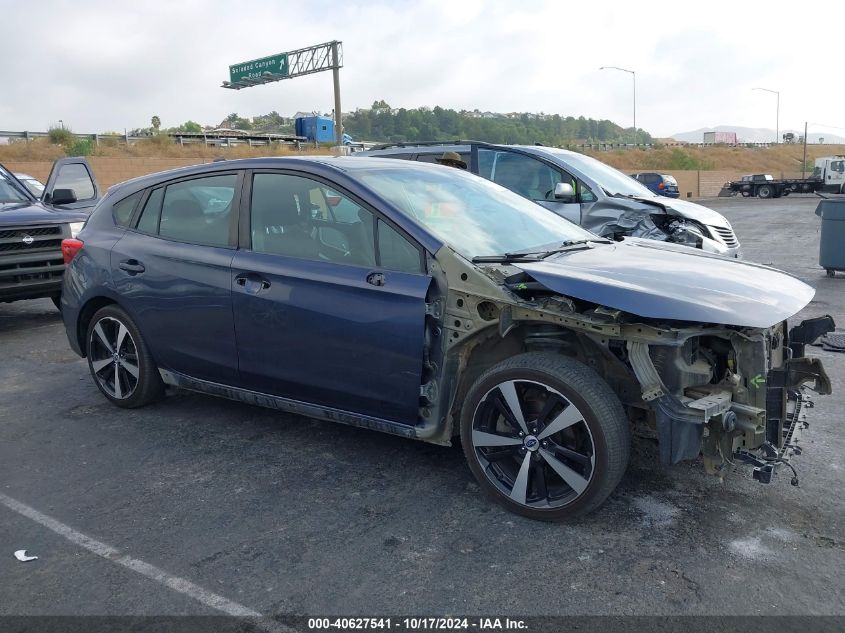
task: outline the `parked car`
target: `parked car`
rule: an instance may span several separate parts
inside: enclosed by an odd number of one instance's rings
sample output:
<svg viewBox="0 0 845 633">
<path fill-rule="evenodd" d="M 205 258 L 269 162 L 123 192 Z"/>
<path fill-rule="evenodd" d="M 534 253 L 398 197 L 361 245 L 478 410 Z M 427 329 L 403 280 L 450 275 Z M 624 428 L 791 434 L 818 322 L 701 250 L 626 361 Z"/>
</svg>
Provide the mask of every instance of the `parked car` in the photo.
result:
<svg viewBox="0 0 845 633">
<path fill-rule="evenodd" d="M 629 458 L 631 425 L 650 426 L 659 439 L 661 459 L 668 464 L 704 454 L 706 467 L 716 473 L 736 459 L 754 459 L 762 472 L 788 459 L 805 399 L 800 386 L 811 381 L 817 394 L 831 391 L 819 359 L 804 357 L 806 338 L 832 327 L 829 317 L 788 329 L 785 321 L 811 301 L 813 289 L 785 273 L 672 244 L 634 238 L 613 242 L 593 234 L 498 185 L 459 170 L 401 160 L 301 157 L 223 161 L 146 176 L 111 188 L 76 239 L 63 240 L 67 263 L 61 309 L 71 348 L 88 359 L 91 376 L 104 397 L 119 407 L 140 407 L 161 397 L 165 384 L 446 446 L 460 436 L 469 466 L 482 488 L 506 508 L 532 518 L 558 520 L 587 512 L 602 503 L 622 478 Z"/>
<path fill-rule="evenodd" d="M 631 174 L 631 177 L 647 187 L 650 191 L 659 196 L 674 198 L 678 198 L 680 194 L 677 181 L 674 177 L 670 175 L 651 172 L 643 173 Z"/>
<path fill-rule="evenodd" d="M 45 188 L 44 184 L 32 176 L 27 174 L 18 172 L 13 174 L 27 189 L 35 198 L 40 198 L 43 193 Z"/>
<path fill-rule="evenodd" d="M 88 217 L 88 213 L 99 198 L 99 191 L 89 165 L 83 157 L 56 160 L 46 186 L 38 198 L 20 181 L 0 164 L 0 302 L 47 297 L 51 298 L 58 308 L 62 274 L 65 268 L 61 250 L 62 239 L 75 237 Z"/>
<path fill-rule="evenodd" d="M 672 200 L 657 195 L 616 169 L 583 154 L 551 147 L 498 145 L 473 141 L 457 141 L 450 143 L 418 143 L 381 145 L 369 151 L 355 153 L 356 157 L 375 157 L 398 158 L 433 163 L 446 152 L 454 152 L 460 155 L 471 172 L 493 181 L 545 207 L 601 236 L 613 239 L 630 236 L 682 244 L 730 257 L 741 257 L 740 243 L 727 219 L 716 211 L 688 201 Z"/>
</svg>

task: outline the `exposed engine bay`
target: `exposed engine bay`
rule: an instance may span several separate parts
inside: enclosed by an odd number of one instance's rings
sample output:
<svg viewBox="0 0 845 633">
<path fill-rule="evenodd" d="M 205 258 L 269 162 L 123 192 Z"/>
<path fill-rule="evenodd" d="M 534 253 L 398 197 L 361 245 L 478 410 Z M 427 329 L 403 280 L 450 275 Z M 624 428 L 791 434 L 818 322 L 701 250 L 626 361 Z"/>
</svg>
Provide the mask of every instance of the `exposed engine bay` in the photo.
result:
<svg viewBox="0 0 845 633">
<path fill-rule="evenodd" d="M 744 307 L 738 299 L 731 305 L 735 313 L 719 315 L 706 292 L 689 289 L 686 298 L 665 299 L 665 287 L 654 291 L 654 297 L 638 295 L 644 316 L 606 304 L 615 299 L 617 306 L 637 306 L 634 299 L 601 283 L 581 287 L 574 273 L 546 276 L 543 264 L 523 263 L 482 267 L 484 283 L 458 271 L 467 265 L 464 259 L 440 256 L 437 261 L 445 267 L 455 267 L 448 276 L 466 279 L 465 287 L 449 288 L 443 301 L 430 310 L 427 363 L 431 370 L 422 393 L 426 394 L 421 416 L 436 424 L 418 430 L 419 438 L 444 444 L 452 434 L 453 423 L 449 419 L 461 402 L 463 385 L 499 359 L 523 351 L 550 351 L 570 356 L 594 370 L 618 395 L 636 434 L 658 440 L 661 463 L 672 464 L 702 456 L 708 473 L 721 476 L 730 464 L 751 463 L 757 480 L 768 483 L 775 469 L 801 450 L 796 441 L 811 403 L 808 391 L 829 395 L 832 386 L 819 360 L 804 356 L 805 345 L 835 327 L 830 316 L 812 319 L 790 329 L 784 317 L 809 300 L 796 289 L 784 288 L 784 303 L 772 302 L 767 310 L 743 317 L 742 310 L 755 308 L 755 304 Z M 717 324 L 715 320 L 746 321 L 751 325 Z M 456 374 L 468 377 L 461 385 L 450 381 Z M 712 320 L 688 320 L 712 314 Z M 758 276 L 772 270 L 761 266 Z M 652 316 L 660 311 L 669 318 Z M 569 287 L 572 296 L 560 291 Z"/>
</svg>

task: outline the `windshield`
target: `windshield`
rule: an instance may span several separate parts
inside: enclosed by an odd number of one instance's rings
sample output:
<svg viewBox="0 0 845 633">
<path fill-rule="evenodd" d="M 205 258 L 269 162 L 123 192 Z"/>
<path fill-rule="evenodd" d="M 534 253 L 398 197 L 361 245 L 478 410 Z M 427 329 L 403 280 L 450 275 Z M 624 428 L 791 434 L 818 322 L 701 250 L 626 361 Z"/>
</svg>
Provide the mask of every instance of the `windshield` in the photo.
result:
<svg viewBox="0 0 845 633">
<path fill-rule="evenodd" d="M 420 168 L 412 169 L 389 169 L 357 172 L 353 174 L 379 195 L 391 202 L 406 214 L 424 226 L 466 258 L 499 255 L 580 240 L 602 240 L 600 238 L 544 208 L 496 184 L 453 168 L 443 167 Z"/>
<path fill-rule="evenodd" d="M 633 178 L 597 160 L 585 155 L 567 152 L 563 159 L 567 163 L 587 177 L 599 184 L 605 191 L 609 195 L 644 197 L 653 198 L 655 194 Z"/>
<path fill-rule="evenodd" d="M 0 203 L 30 201 L 19 189 L 20 185 L 11 174 L 0 168 Z"/>
</svg>

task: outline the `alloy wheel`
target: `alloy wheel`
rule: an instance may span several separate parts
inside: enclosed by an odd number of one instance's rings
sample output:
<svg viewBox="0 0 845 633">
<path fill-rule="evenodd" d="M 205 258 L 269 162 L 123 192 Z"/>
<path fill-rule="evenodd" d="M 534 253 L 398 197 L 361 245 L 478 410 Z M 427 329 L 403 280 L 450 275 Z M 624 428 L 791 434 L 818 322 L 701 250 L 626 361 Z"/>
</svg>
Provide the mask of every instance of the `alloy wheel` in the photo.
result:
<svg viewBox="0 0 845 633">
<path fill-rule="evenodd" d="M 514 502 L 530 508 L 553 509 L 570 504 L 582 495 L 592 480 L 595 469 L 595 447 L 592 435 L 584 417 L 575 404 L 550 386 L 530 380 L 508 380 L 497 385 L 485 394 L 474 412 L 471 438 L 475 455 L 486 477 L 500 492 Z"/>
<path fill-rule="evenodd" d="M 89 342 L 89 360 L 92 373 L 103 390 L 112 397 L 119 400 L 127 399 L 133 394 L 138 384 L 139 370 L 138 352 L 134 339 L 125 324 L 112 317 L 102 317 L 91 330 L 91 338 Z"/>
</svg>

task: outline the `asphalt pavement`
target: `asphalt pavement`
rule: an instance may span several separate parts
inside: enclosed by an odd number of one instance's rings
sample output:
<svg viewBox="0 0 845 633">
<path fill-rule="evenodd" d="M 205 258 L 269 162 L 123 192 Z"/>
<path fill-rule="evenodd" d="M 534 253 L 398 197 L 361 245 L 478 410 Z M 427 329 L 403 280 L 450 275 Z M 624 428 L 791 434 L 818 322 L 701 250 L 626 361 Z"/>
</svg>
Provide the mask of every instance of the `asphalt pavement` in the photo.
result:
<svg viewBox="0 0 845 633">
<path fill-rule="evenodd" d="M 151 407 L 129 411 L 114 408 L 96 391 L 85 362 L 70 351 L 59 315 L 48 299 L 0 305 L 0 615 L 211 615 L 238 608 L 261 614 L 410 615 L 477 614 L 482 615 L 845 614 L 845 469 L 845 355 L 810 348 L 824 363 L 835 387 L 833 396 L 817 397 L 802 442 L 805 453 L 794 460 L 801 484 L 793 488 L 785 471 L 769 486 L 752 481 L 750 468 L 737 468 L 723 482 L 704 474 L 700 461 L 662 468 L 653 442 L 636 438 L 631 465 L 621 485 L 599 511 L 573 524 L 544 524 L 511 515 L 481 496 L 458 447 L 445 448 L 180 391 Z M 819 220 L 813 213 L 817 198 L 792 196 L 776 200 L 717 199 L 705 203 L 730 217 L 748 259 L 785 269 L 816 288 L 817 295 L 799 318 L 830 314 L 845 327 L 845 273 L 829 280 L 817 263 Z M 12 555 L 21 548 L 40 558 L 23 564 Z"/>
</svg>

